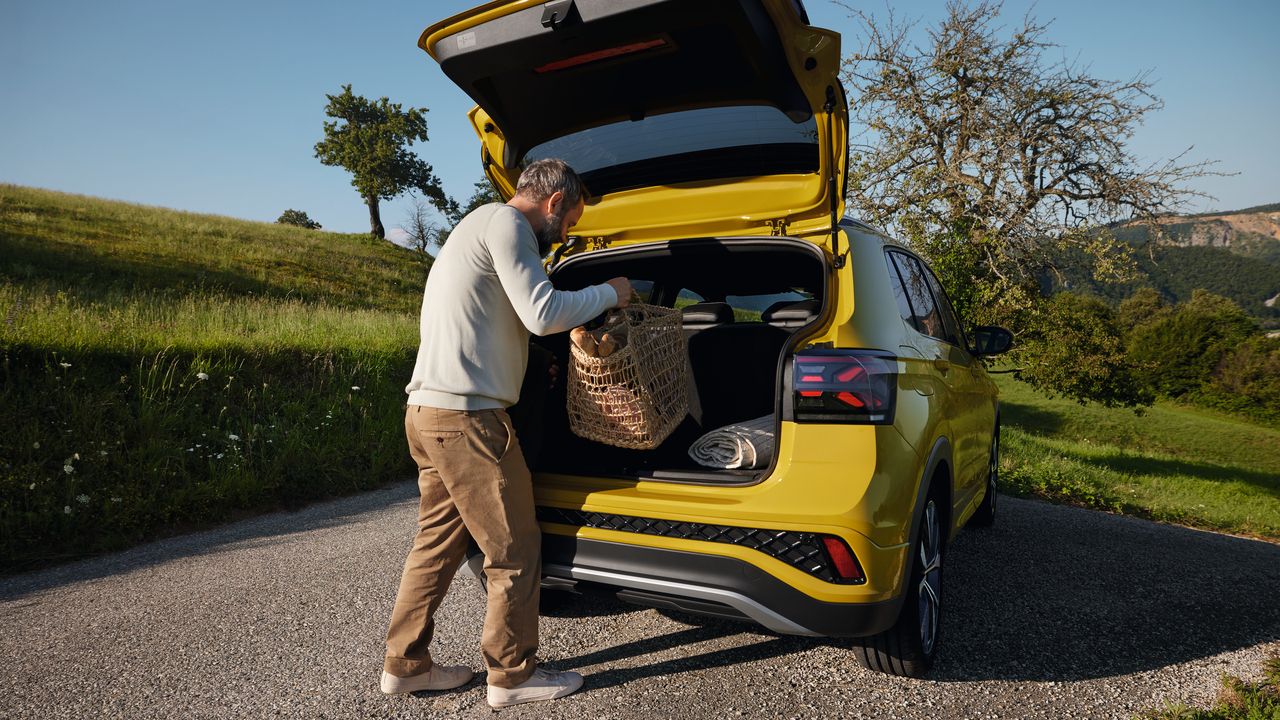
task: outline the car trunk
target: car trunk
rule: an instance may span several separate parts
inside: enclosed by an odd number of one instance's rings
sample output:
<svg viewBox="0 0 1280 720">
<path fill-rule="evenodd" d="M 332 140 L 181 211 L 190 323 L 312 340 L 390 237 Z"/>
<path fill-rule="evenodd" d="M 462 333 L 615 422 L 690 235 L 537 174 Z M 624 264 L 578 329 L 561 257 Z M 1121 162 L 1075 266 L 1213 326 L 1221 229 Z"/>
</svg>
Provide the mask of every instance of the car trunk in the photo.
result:
<svg viewBox="0 0 1280 720">
<path fill-rule="evenodd" d="M 565 389 L 569 356 L 567 332 L 534 340 L 545 352 L 531 352 L 530 368 L 520 402 L 512 409 L 528 462 L 536 472 L 681 482 L 750 483 L 767 473 L 772 457 L 762 468 L 734 470 L 712 469 L 696 464 L 687 453 L 692 443 L 710 429 L 777 413 L 784 358 L 801 332 L 814 327 L 822 316 L 828 277 L 824 253 L 811 242 L 787 238 L 737 238 L 731 239 L 683 240 L 586 253 L 560 263 L 550 274 L 558 289 L 577 289 L 618 276 L 629 277 L 646 302 L 682 308 L 690 358 L 689 415 L 659 447 L 645 451 L 618 448 L 580 438 L 569 431 Z M 561 380 L 554 389 L 546 389 L 545 366 L 552 356 L 562 369 Z"/>
</svg>

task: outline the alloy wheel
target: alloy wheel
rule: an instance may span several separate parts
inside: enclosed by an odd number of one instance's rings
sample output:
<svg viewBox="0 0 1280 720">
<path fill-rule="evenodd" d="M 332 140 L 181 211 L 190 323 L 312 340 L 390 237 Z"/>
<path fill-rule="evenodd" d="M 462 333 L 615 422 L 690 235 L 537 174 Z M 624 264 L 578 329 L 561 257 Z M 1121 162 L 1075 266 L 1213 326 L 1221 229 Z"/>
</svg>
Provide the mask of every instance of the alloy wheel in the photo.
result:
<svg viewBox="0 0 1280 720">
<path fill-rule="evenodd" d="M 926 655 L 931 654 L 936 639 L 940 615 L 941 595 L 941 552 L 942 546 L 940 526 L 937 507 L 933 499 L 929 499 L 924 511 L 924 518 L 919 545 L 919 559 L 922 569 L 917 595 L 918 598 L 921 648 Z"/>
<path fill-rule="evenodd" d="M 987 492 L 988 492 L 990 499 L 991 514 L 994 515 L 996 508 L 998 484 L 999 446 L 999 429 L 997 428 L 993 440 L 989 463 L 988 484 Z"/>
</svg>

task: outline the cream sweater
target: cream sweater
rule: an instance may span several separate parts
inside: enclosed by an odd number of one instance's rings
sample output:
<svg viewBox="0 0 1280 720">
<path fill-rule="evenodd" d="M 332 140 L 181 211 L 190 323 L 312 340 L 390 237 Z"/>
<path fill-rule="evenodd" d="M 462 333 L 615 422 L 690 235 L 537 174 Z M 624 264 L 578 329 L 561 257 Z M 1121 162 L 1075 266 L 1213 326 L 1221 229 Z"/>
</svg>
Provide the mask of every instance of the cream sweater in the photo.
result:
<svg viewBox="0 0 1280 720">
<path fill-rule="evenodd" d="M 412 379 L 406 388 L 409 404 L 446 409 L 471 410 L 507 407 L 517 402 L 528 358 L 529 333 L 544 335 L 565 331 L 582 324 L 617 304 L 616 292 L 607 283 L 572 292 L 554 289 L 539 259 L 534 231 L 521 212 L 509 205 L 493 203 L 472 211 L 453 229 L 431 269 L 425 288 L 421 314 L 420 344 Z"/>
</svg>

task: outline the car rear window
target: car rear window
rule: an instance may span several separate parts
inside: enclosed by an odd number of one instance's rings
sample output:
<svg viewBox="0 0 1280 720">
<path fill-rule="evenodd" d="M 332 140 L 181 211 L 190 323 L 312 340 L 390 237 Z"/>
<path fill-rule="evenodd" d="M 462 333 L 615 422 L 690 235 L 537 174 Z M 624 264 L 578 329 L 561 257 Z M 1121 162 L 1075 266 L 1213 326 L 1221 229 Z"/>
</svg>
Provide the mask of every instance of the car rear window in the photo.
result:
<svg viewBox="0 0 1280 720">
<path fill-rule="evenodd" d="M 539 159 L 560 158 L 580 173 L 592 194 L 599 195 L 629 188 L 731 177 L 817 172 L 820 164 L 816 122 L 811 114 L 795 120 L 773 106 L 733 106 L 698 109 L 661 114 L 591 128 L 534 146 L 519 163 L 522 168 Z"/>
</svg>

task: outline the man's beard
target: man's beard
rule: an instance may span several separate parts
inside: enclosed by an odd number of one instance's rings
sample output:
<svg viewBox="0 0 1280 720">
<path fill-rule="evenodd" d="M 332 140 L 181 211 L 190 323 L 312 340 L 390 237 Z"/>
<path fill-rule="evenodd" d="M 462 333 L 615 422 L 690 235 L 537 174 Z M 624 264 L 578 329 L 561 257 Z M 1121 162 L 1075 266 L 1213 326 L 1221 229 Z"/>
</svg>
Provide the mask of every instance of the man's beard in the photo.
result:
<svg viewBox="0 0 1280 720">
<path fill-rule="evenodd" d="M 544 217 L 543 227 L 535 233 L 538 245 L 539 256 L 544 257 L 549 253 L 553 243 L 560 241 L 563 235 L 563 229 L 564 215 L 553 213 Z"/>
</svg>

